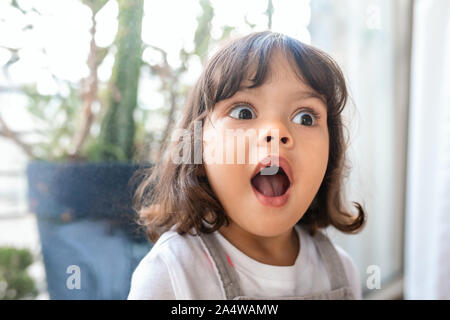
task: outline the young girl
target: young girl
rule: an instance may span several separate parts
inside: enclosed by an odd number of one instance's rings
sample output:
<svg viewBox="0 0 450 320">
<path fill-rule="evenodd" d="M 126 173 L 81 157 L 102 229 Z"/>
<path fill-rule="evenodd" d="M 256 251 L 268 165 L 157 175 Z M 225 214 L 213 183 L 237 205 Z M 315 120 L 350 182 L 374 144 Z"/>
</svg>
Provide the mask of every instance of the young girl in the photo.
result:
<svg viewBox="0 0 450 320">
<path fill-rule="evenodd" d="M 340 247 L 332 244 L 322 230 L 330 225 L 345 233 L 358 233 L 365 223 L 365 213 L 360 204 L 354 202 L 359 214 L 354 216 L 344 209 L 342 180 L 345 173 L 345 146 L 341 113 L 347 101 L 347 92 L 344 78 L 338 65 L 324 52 L 284 35 L 270 32 L 259 32 L 230 41 L 210 59 L 191 93 L 179 127 L 192 135 L 183 135 L 184 145 L 180 148 L 180 141 L 171 142 L 165 154 L 135 192 L 136 209 L 147 228 L 150 239 L 157 242 L 136 269 L 132 277 L 129 299 L 361 299 L 361 291 L 358 271 L 349 255 Z M 240 145 L 227 133 L 254 133 L 245 136 L 244 143 Z M 199 123 L 202 130 L 199 141 L 194 133 Z"/>
</svg>

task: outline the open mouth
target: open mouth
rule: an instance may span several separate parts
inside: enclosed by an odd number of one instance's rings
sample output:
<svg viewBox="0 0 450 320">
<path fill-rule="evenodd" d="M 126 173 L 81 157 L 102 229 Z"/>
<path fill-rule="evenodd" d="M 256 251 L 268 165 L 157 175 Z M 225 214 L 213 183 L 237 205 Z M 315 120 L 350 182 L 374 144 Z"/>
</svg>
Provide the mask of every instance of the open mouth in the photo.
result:
<svg viewBox="0 0 450 320">
<path fill-rule="evenodd" d="M 251 179 L 251 183 L 254 188 L 259 192 L 267 197 L 277 197 L 281 196 L 286 193 L 290 186 L 290 180 L 285 172 L 282 167 L 275 167 L 275 169 L 278 169 L 276 174 L 268 175 L 262 175 L 261 172 L 268 167 L 266 167 L 260 171 Z"/>
</svg>

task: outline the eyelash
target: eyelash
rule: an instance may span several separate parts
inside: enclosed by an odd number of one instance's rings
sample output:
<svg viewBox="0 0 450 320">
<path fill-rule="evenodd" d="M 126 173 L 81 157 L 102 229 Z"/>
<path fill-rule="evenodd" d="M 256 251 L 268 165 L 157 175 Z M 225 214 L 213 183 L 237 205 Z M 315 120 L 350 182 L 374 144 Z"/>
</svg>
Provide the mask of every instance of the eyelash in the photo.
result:
<svg viewBox="0 0 450 320">
<path fill-rule="evenodd" d="M 302 107 L 299 112 L 305 111 L 310 113 L 315 119 L 316 121 L 320 119 L 320 114 L 313 109 L 314 108 L 306 107 Z M 229 110 L 228 109 L 227 114 L 231 114 L 230 113 L 235 107 L 243 105 L 247 105 L 254 109 L 253 105 L 249 102 L 244 100 L 233 104 Z M 294 117 L 298 114 L 297 112 Z M 237 120 L 239 119 L 234 119 Z"/>
</svg>

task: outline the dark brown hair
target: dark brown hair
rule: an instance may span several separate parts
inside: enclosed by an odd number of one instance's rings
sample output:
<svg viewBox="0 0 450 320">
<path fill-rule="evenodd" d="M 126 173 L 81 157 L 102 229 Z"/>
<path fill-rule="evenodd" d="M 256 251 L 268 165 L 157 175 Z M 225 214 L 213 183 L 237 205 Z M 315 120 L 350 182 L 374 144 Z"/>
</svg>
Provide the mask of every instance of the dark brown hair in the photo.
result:
<svg viewBox="0 0 450 320">
<path fill-rule="evenodd" d="M 227 42 L 207 63 L 201 75 L 190 94 L 183 110 L 182 120 L 178 127 L 193 132 L 195 120 L 203 122 L 218 101 L 232 97 L 238 90 L 244 77 L 252 76 L 253 87 L 257 87 L 265 82 L 271 55 L 276 49 L 284 54 L 301 80 L 326 99 L 327 109 L 327 123 L 330 137 L 328 166 L 322 183 L 314 199 L 305 213 L 298 223 L 306 226 L 312 236 L 319 229 L 331 225 L 344 233 L 355 233 L 361 230 L 365 222 L 366 215 L 360 203 L 353 202 L 358 212 L 355 217 L 345 209 L 343 180 L 348 170 L 345 155 L 346 143 L 343 132 L 344 127 L 341 118 L 341 113 L 347 101 L 348 95 L 344 77 L 339 67 L 330 56 L 318 49 L 282 34 L 265 31 L 250 34 Z M 138 214 L 140 223 L 146 227 L 150 240 L 156 241 L 162 233 L 174 226 L 179 235 L 193 231 L 206 233 L 214 232 L 229 221 L 223 208 L 208 182 L 203 165 L 194 163 L 192 155 L 190 163 L 175 163 L 171 160 L 171 154 L 179 151 L 176 146 L 178 141 L 166 144 L 166 152 L 161 156 L 153 167 L 145 169 L 137 174 L 143 178 L 134 195 L 134 209 Z M 192 136 L 190 143 L 193 151 L 195 142 Z M 205 225 L 202 221 L 208 221 L 211 227 Z"/>
</svg>

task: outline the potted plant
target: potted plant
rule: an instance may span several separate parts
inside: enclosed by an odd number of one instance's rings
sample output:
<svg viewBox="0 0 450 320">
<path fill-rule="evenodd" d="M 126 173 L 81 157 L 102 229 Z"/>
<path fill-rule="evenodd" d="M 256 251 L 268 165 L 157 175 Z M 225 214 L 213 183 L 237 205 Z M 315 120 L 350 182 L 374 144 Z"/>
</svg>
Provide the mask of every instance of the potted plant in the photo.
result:
<svg viewBox="0 0 450 320">
<path fill-rule="evenodd" d="M 64 137 L 69 136 L 73 139 L 67 147 L 55 150 L 44 144 L 27 148 L 32 159 L 27 167 L 29 207 L 37 216 L 42 252 L 46 269 L 48 290 L 51 298 L 62 299 L 123 299 L 128 291 L 131 274 L 137 264 L 152 246 L 135 223 L 131 203 L 132 188 L 127 184 L 139 165 L 133 162 L 135 158 L 136 124 L 135 117 L 142 52 L 141 27 L 143 12 L 143 0 L 119 0 L 119 27 L 114 43 L 116 51 L 112 74 L 106 87 L 100 89 L 97 73 L 98 68 L 110 48 L 97 47 L 95 40 L 97 12 L 106 4 L 107 0 L 86 0 L 82 2 L 92 10 L 90 49 L 88 59 L 89 75 L 82 83 L 81 90 L 69 83 L 69 96 L 60 98 L 40 96 L 29 87 L 24 89 L 31 98 L 30 110 L 36 116 L 45 117 L 44 109 L 51 103 L 59 102 L 58 111 L 66 114 L 67 123 L 53 130 L 53 138 L 56 145 Z M 95 124 L 100 126 L 100 133 L 95 137 L 91 132 Z M 101 106 L 101 112 L 96 120 L 94 110 L 97 103 Z M 81 117 L 76 117 L 81 104 Z"/>
<path fill-rule="evenodd" d="M 91 11 L 90 48 L 87 64 L 90 74 L 80 84 L 56 79 L 66 90 L 65 94 L 48 95 L 40 94 L 34 85 L 20 88 L 29 100 L 28 110 L 33 117 L 47 128 L 34 144 L 24 140 L 0 117 L 1 134 L 15 142 L 30 158 L 26 171 L 28 186 L 29 210 L 36 214 L 50 298 L 63 299 L 123 299 L 127 296 L 132 270 L 151 247 L 142 229 L 134 222 L 135 218 L 131 205 L 133 186 L 129 185 L 129 180 L 138 168 L 150 166 L 150 162 L 137 162 L 136 151 L 143 140 L 142 114 L 136 116 L 138 85 L 142 63 L 142 51 L 141 28 L 143 13 L 143 0 L 119 0 L 118 31 L 113 45 L 107 48 L 98 47 L 95 40 L 96 30 L 96 15 L 108 0 L 82 0 Z M 98 80 L 97 71 L 104 58 L 112 48 L 116 50 L 112 74 L 107 84 L 102 87 Z M 16 1 L 11 3 L 25 13 Z M 99 127 L 99 133 L 95 135 L 95 126 Z M 75 286 L 69 281 L 75 281 Z"/>
</svg>

